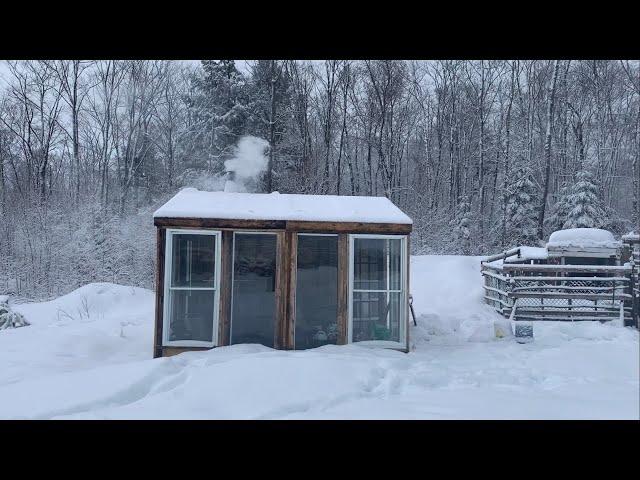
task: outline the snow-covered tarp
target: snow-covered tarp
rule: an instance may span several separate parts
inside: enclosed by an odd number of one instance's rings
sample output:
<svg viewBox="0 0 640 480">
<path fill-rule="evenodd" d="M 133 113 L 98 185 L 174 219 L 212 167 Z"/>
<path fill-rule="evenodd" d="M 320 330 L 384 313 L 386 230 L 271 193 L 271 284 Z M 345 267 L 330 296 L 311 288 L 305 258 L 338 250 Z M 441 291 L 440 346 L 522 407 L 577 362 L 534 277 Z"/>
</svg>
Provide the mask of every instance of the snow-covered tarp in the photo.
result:
<svg viewBox="0 0 640 480">
<path fill-rule="evenodd" d="M 202 218 L 256 220 L 350 222 L 412 224 L 412 220 L 388 199 L 383 197 L 281 194 L 275 192 L 270 194 L 200 191 L 193 188 L 184 188 L 154 213 L 154 218 Z"/>
<path fill-rule="evenodd" d="M 570 229 L 559 230 L 552 233 L 547 244 L 547 248 L 552 247 L 597 248 L 617 248 L 621 246 L 621 242 L 616 240 L 611 232 L 603 229 L 589 228 L 576 228 Z"/>
</svg>

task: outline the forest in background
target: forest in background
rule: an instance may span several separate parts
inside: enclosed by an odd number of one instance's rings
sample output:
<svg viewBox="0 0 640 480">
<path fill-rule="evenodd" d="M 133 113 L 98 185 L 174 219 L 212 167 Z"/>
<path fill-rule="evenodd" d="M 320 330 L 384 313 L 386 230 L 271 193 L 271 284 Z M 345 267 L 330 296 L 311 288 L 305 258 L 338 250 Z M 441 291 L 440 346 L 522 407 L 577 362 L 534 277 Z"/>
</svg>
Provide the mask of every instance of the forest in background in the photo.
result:
<svg viewBox="0 0 640 480">
<path fill-rule="evenodd" d="M 42 299 L 64 294 L 88 282 L 103 281 L 153 288 L 155 240 L 152 212 L 183 186 L 218 191 L 226 178 L 225 161 L 233 157 L 238 140 L 247 134 L 266 140 L 268 165 L 255 190 L 266 192 L 387 196 L 413 218 L 412 254 L 489 254 L 514 245 L 536 245 L 558 228 L 602 227 L 620 234 L 640 229 L 640 61 L 599 60 L 489 60 L 467 61 L 339 60 L 317 61 L 269 60 L 248 61 L 242 69 L 232 60 L 192 62 L 158 60 L 42 61 L 6 61 L 0 71 L 0 292 L 24 299 Z"/>
</svg>

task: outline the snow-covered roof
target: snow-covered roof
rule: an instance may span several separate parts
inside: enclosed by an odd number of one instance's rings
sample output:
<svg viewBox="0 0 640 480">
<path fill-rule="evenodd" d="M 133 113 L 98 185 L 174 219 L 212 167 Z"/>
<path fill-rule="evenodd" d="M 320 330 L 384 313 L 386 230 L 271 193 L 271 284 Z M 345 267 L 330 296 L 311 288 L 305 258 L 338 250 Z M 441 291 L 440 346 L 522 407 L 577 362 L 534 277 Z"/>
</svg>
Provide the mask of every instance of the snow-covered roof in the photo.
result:
<svg viewBox="0 0 640 480">
<path fill-rule="evenodd" d="M 611 232 L 603 229 L 589 228 L 574 228 L 572 229 L 559 230 L 552 233 L 547 243 L 547 247 L 564 247 L 587 248 L 617 248 L 622 244 L 615 239 Z"/>
<path fill-rule="evenodd" d="M 386 197 L 280 194 L 276 192 L 270 194 L 200 191 L 193 188 L 184 188 L 154 213 L 154 218 L 201 218 L 247 220 L 315 221 L 377 223 L 412 224 L 412 220 Z"/>
</svg>

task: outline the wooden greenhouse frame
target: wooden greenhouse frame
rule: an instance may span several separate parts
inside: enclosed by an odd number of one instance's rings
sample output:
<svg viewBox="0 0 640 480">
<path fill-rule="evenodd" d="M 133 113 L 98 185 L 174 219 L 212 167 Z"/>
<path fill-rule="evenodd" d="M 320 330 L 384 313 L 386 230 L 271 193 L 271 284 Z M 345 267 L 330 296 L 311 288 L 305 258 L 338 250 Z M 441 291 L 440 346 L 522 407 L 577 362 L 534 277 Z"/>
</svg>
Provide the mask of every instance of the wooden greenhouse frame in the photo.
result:
<svg viewBox="0 0 640 480">
<path fill-rule="evenodd" d="M 401 277 L 400 342 L 361 342 L 365 345 L 408 351 L 409 341 L 409 238 L 412 228 L 411 220 L 388 200 L 384 199 L 392 209 L 396 210 L 403 220 L 397 223 L 373 221 L 365 216 L 357 221 L 342 221 L 318 220 L 316 215 L 307 220 L 299 218 L 289 219 L 286 211 L 271 218 L 217 218 L 215 205 L 210 216 L 175 216 L 160 209 L 154 215 L 154 224 L 157 230 L 156 255 L 156 283 L 154 357 L 168 356 L 190 350 L 203 350 L 231 344 L 234 268 L 234 239 L 236 234 L 251 233 L 274 234 L 276 239 L 275 268 L 275 302 L 273 347 L 277 349 L 295 349 L 298 238 L 307 234 L 337 236 L 337 282 L 336 286 L 337 310 L 337 345 L 350 343 L 350 321 L 352 314 L 350 299 L 352 295 L 353 239 L 365 235 L 374 238 L 396 238 L 401 240 Z M 217 298 L 212 316 L 215 333 L 210 344 L 200 345 L 196 342 L 173 344 L 167 340 L 168 288 L 169 283 L 167 271 L 171 264 L 167 254 L 168 238 L 175 233 L 211 234 L 215 236 L 219 259 L 216 263 L 216 287 L 211 288 Z M 257 208 L 266 194 L 222 194 L 227 195 L 243 195 L 243 199 L 255 197 Z M 341 197 L 347 205 L 350 198 L 357 198 L 366 204 L 366 197 Z M 323 204 L 323 196 L 315 196 L 319 206 Z M 294 197 L 280 194 L 279 198 Z M 385 315 L 389 316 L 387 296 L 387 309 Z M 334 203 L 337 197 L 331 196 Z"/>
</svg>

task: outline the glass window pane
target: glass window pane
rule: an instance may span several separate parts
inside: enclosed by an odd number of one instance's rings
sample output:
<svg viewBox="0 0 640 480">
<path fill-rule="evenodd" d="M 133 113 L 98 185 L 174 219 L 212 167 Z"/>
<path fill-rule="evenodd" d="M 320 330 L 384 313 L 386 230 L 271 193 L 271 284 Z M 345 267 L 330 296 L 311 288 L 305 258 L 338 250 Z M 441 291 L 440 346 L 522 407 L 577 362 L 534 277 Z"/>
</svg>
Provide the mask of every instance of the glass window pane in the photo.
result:
<svg viewBox="0 0 640 480">
<path fill-rule="evenodd" d="M 388 239 L 389 259 L 389 273 L 390 283 L 389 290 L 402 290 L 401 279 L 401 253 L 402 239 Z"/>
<path fill-rule="evenodd" d="M 326 344 L 337 344 L 337 260 L 338 236 L 320 236 L 298 235 L 296 289 L 295 348 L 300 349 L 314 348 Z"/>
<path fill-rule="evenodd" d="M 388 297 L 389 301 L 389 308 L 387 322 L 387 327 L 389 331 L 389 341 L 401 342 L 400 335 L 400 325 L 402 320 L 401 316 L 402 312 L 402 306 L 401 301 L 402 297 L 402 293 L 397 293 L 391 292 Z"/>
<path fill-rule="evenodd" d="M 270 234 L 236 234 L 234 238 L 234 265 L 231 343 L 259 343 L 269 347 L 274 347 L 275 307 L 276 244 L 276 235 Z"/>
<path fill-rule="evenodd" d="M 354 284 L 353 288 L 356 290 L 385 290 L 387 279 L 385 239 L 356 238 L 354 241 Z"/>
<path fill-rule="evenodd" d="M 214 288 L 215 284 L 215 243 L 216 237 L 212 235 L 184 234 L 172 234 L 172 266 L 171 287 L 185 287 Z"/>
<path fill-rule="evenodd" d="M 352 342 L 380 340 L 400 342 L 400 331 L 401 293 L 369 292 L 353 292 L 353 321 Z"/>
<path fill-rule="evenodd" d="M 211 290 L 169 290 L 170 314 L 169 341 L 195 340 L 213 342 L 213 326 L 215 295 L 215 291 Z"/>
</svg>

